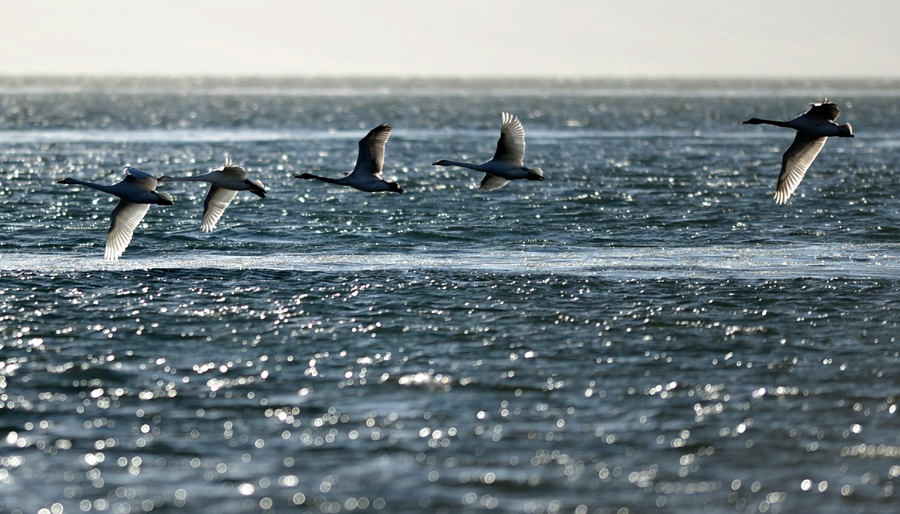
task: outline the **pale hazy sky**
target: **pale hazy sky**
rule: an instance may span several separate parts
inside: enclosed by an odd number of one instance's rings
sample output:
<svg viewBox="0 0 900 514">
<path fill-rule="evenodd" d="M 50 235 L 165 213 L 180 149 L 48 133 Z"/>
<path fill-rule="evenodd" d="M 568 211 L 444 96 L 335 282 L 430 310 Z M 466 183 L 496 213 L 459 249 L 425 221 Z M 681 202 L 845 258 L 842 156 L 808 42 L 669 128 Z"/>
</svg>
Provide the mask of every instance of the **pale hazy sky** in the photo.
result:
<svg viewBox="0 0 900 514">
<path fill-rule="evenodd" d="M 534 0 L 324 0 L 320 1 L 254 0 L 156 0 L 141 2 L 114 0 L 69 1 L 60 0 L 0 0 L 0 74 L 151 75 L 255 75 L 278 76 L 367 75 L 414 76 L 603 76 L 900 77 L 900 0 L 753 0 L 749 1 L 709 0 L 538 1 Z"/>
</svg>

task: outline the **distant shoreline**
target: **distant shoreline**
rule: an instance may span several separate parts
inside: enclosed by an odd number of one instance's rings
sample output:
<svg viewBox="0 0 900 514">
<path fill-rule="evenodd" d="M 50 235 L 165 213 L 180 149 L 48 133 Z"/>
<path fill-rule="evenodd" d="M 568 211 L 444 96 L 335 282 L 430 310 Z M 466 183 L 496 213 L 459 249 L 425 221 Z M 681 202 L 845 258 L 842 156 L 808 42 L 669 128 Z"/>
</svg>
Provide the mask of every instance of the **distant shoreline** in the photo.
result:
<svg viewBox="0 0 900 514">
<path fill-rule="evenodd" d="M 767 95 L 774 92 L 786 96 L 857 95 L 895 96 L 900 92 L 900 78 L 856 78 L 826 79 L 798 78 L 786 79 L 645 77 L 571 78 L 500 78 L 362 77 L 358 76 L 338 77 L 225 77 L 203 76 L 192 77 L 126 76 L 0 75 L 0 94 L 74 94 L 87 92 L 113 94 L 219 94 L 304 96 L 309 95 L 453 95 L 475 93 L 483 94 L 536 95 L 559 93 L 604 96 L 642 96 Z"/>
</svg>

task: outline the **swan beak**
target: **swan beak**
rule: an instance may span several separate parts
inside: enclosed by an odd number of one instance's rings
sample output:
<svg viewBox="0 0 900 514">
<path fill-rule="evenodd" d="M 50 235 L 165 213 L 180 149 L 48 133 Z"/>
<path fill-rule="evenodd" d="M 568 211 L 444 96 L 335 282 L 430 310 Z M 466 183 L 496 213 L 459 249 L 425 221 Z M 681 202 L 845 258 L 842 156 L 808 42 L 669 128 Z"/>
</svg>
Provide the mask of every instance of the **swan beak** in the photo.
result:
<svg viewBox="0 0 900 514">
<path fill-rule="evenodd" d="M 433 167 L 435 165 L 439 165 L 439 162 L 441 161 L 436 162 L 432 163 Z"/>
<path fill-rule="evenodd" d="M 56 181 L 57 184 L 61 184 L 65 183 L 65 179 Z"/>
</svg>

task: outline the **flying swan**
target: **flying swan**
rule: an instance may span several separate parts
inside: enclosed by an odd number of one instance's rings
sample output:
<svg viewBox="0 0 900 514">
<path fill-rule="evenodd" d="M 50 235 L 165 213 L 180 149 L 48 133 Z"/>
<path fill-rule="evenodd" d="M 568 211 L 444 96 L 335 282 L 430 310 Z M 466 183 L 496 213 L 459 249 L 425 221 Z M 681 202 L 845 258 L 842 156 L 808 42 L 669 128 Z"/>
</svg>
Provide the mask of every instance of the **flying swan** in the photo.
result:
<svg viewBox="0 0 900 514">
<path fill-rule="evenodd" d="M 478 189 L 489 191 L 499 188 L 516 179 L 543 180 L 543 171 L 539 168 L 527 168 L 523 164 L 525 145 L 525 136 L 524 129 L 517 117 L 509 113 L 503 112 L 502 118 L 501 134 L 494 157 L 485 163 L 477 165 L 446 160 L 440 160 L 434 163 L 435 166 L 458 166 L 486 173 Z"/>
<path fill-rule="evenodd" d="M 66 178 L 57 182 L 62 184 L 81 185 L 99 190 L 119 197 L 120 201 L 112 213 L 111 225 L 107 235 L 105 254 L 105 259 L 113 261 L 118 260 L 131 241 L 134 230 L 148 212 L 150 204 L 167 205 L 173 205 L 173 199 L 169 194 L 155 191 L 158 180 L 151 175 L 132 167 L 125 167 L 126 177 L 121 181 L 113 185 L 96 184 L 71 178 Z"/>
<path fill-rule="evenodd" d="M 160 182 L 180 181 L 185 182 L 209 182 L 211 185 L 204 202 L 204 211 L 201 222 L 201 229 L 204 233 L 213 231 L 217 223 L 230 203 L 239 191 L 248 191 L 264 199 L 267 191 L 259 180 L 249 180 L 243 167 L 234 164 L 227 156 L 224 165 L 206 174 L 192 177 L 177 177 L 163 176 L 159 178 Z"/>
<path fill-rule="evenodd" d="M 778 179 L 775 195 L 776 204 L 784 204 L 798 187 L 806 172 L 825 144 L 827 137 L 853 137 L 851 124 L 837 125 L 833 123 L 839 115 L 838 105 L 825 99 L 822 103 L 812 104 L 810 109 L 805 113 L 789 121 L 784 122 L 752 118 L 741 124 L 766 124 L 793 129 L 798 132 L 792 144 L 783 155 L 781 172 Z"/>
<path fill-rule="evenodd" d="M 359 141 L 359 152 L 357 162 L 352 172 L 339 179 L 328 178 L 306 173 L 294 176 L 294 178 L 313 179 L 338 185 L 347 186 L 366 192 L 394 192 L 402 194 L 404 192 L 397 182 L 386 182 L 381 177 L 384 159 L 385 146 L 391 133 L 392 127 L 386 124 L 382 124 L 370 131 L 364 138 Z"/>
</svg>

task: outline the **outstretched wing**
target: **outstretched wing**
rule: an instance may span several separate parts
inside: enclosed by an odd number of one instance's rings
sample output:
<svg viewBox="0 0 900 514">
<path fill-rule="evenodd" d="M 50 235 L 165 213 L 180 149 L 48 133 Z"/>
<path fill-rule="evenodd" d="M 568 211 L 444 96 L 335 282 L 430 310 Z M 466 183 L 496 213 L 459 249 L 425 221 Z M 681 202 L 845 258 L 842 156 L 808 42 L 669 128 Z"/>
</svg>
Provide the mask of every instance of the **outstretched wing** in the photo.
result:
<svg viewBox="0 0 900 514">
<path fill-rule="evenodd" d="M 138 169 L 126 166 L 125 168 L 126 176 L 122 182 L 125 182 L 134 187 L 145 189 L 149 191 L 155 190 L 157 186 L 157 178 Z"/>
<path fill-rule="evenodd" d="M 778 179 L 775 195 L 776 204 L 785 204 L 804 178 L 806 172 L 821 150 L 828 138 L 811 136 L 798 132 L 792 144 L 783 155 L 782 169 Z"/>
<path fill-rule="evenodd" d="M 204 233 L 213 231 L 217 223 L 230 203 L 236 195 L 237 191 L 219 187 L 213 184 L 210 189 L 205 199 L 204 206 L 204 211 L 201 223 L 201 229 Z"/>
<path fill-rule="evenodd" d="M 115 261 L 120 257 L 129 244 L 132 238 L 134 230 L 142 220 L 150 208 L 150 204 L 143 204 L 133 203 L 122 198 L 112 213 L 111 225 L 107 235 L 107 239 L 105 253 L 105 259 Z"/>
<path fill-rule="evenodd" d="M 489 191 L 500 188 L 507 184 L 509 180 L 493 175 L 486 173 L 480 185 L 479 189 L 485 191 Z"/>
<path fill-rule="evenodd" d="M 503 112 L 502 117 L 501 135 L 497 144 L 497 148 L 493 159 L 519 165 L 523 165 L 525 146 L 525 134 L 524 129 L 517 117 L 509 113 Z"/>
<path fill-rule="evenodd" d="M 393 127 L 386 124 L 382 124 L 371 130 L 364 138 L 359 141 L 359 153 L 357 162 L 352 174 L 361 174 L 380 177 L 383 165 L 385 147 Z"/>
<path fill-rule="evenodd" d="M 244 168 L 240 166 L 233 163 L 229 157 L 226 157 L 224 166 L 213 170 L 221 173 L 240 180 L 243 180 L 247 178 L 247 174 Z"/>
<path fill-rule="evenodd" d="M 830 102 L 826 98 L 822 103 L 814 104 L 810 104 L 811 108 L 805 114 L 819 118 L 829 122 L 833 122 L 836 120 L 840 113 L 839 109 L 836 103 Z"/>
</svg>

